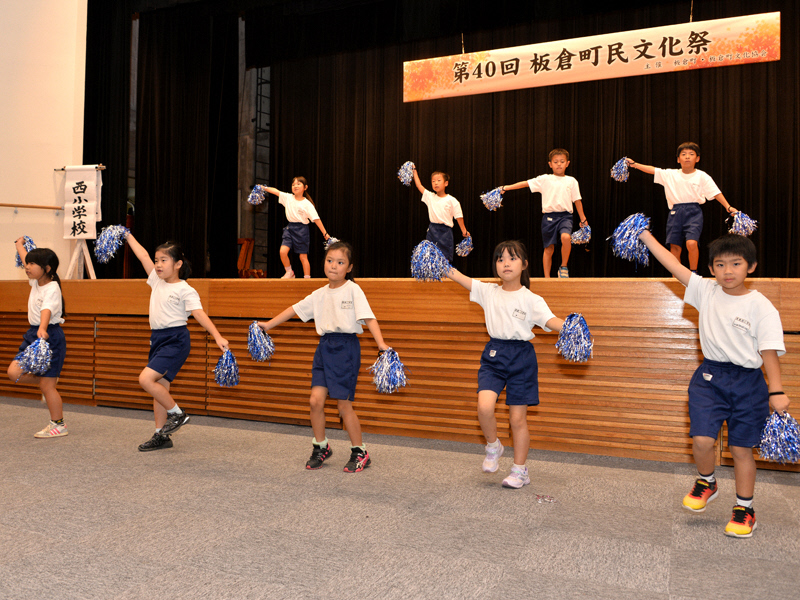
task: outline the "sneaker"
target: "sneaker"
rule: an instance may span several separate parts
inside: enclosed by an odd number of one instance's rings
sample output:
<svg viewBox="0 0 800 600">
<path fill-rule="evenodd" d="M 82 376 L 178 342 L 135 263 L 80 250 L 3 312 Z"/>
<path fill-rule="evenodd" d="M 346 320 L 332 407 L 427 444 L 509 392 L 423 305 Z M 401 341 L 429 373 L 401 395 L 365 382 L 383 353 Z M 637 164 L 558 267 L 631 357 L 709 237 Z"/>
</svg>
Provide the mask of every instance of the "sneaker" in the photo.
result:
<svg viewBox="0 0 800 600">
<path fill-rule="evenodd" d="M 67 427 L 63 424 L 59 425 L 52 421 L 51 420 L 46 427 L 40 431 L 34 434 L 34 437 L 42 439 L 47 438 L 64 436 L 68 435 Z"/>
<path fill-rule="evenodd" d="M 485 446 L 486 456 L 483 462 L 482 469 L 484 472 L 493 473 L 497 471 L 499 466 L 499 458 L 504 454 L 504 447 L 500 444 L 495 448 L 490 447 L 489 445 Z"/>
<path fill-rule="evenodd" d="M 168 414 L 166 423 L 164 425 L 161 430 L 161 435 L 171 435 L 188 422 L 190 418 L 188 414 L 182 409 L 179 413 L 173 414 Z"/>
<path fill-rule="evenodd" d="M 502 483 L 502 487 L 507 487 L 519 489 L 526 485 L 530 484 L 527 467 L 520 468 L 513 464 L 509 476 L 504 479 Z"/>
<path fill-rule="evenodd" d="M 718 489 L 717 482 L 710 483 L 701 478 L 698 478 L 691 492 L 684 497 L 683 502 L 683 506 L 688 510 L 698 513 L 703 512 L 706 508 L 707 504 L 713 500 L 718 496 Z"/>
<path fill-rule="evenodd" d="M 367 451 L 357 447 L 351 449 L 351 454 L 350 459 L 343 470 L 348 473 L 356 473 L 361 471 L 371 465 L 371 460 Z"/>
<path fill-rule="evenodd" d="M 324 448 L 316 444 L 312 444 L 313 448 L 311 458 L 307 461 L 306 468 L 312 470 L 321 468 L 325 460 L 333 454 L 329 444 Z"/>
<path fill-rule="evenodd" d="M 564 266 L 560 266 L 558 270 L 558 278 L 569 278 L 569 274 L 568 267 Z"/>
<path fill-rule="evenodd" d="M 139 445 L 138 449 L 143 452 L 164 449 L 173 447 L 173 443 L 171 439 L 168 435 L 163 435 L 162 433 L 156 432 L 151 439 L 144 443 Z"/>
<path fill-rule="evenodd" d="M 741 538 L 750 538 L 757 526 L 753 508 L 736 505 L 733 509 L 732 517 L 724 532 L 726 536 Z"/>
<path fill-rule="evenodd" d="M 288 279 L 295 278 L 295 276 L 293 270 L 289 270 L 285 272 L 285 274 L 280 278 L 283 279 Z"/>
</svg>

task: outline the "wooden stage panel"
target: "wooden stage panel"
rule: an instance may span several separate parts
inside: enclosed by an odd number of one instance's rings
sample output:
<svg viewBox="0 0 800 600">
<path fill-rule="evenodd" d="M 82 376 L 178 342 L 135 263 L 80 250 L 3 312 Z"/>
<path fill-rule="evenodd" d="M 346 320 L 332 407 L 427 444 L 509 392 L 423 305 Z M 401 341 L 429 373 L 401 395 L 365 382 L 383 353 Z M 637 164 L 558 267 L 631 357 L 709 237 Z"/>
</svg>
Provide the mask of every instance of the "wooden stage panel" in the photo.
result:
<svg viewBox="0 0 800 600">
<path fill-rule="evenodd" d="M 683 304 L 683 286 L 673 279 L 533 279 L 532 290 L 543 297 L 561 319 L 572 311 L 584 314 L 595 339 L 595 356 L 585 364 L 566 363 L 555 351 L 556 332 L 535 331 L 541 404 L 529 410 L 532 448 L 691 463 L 691 446 L 686 391 L 691 375 L 702 358 L 697 331 L 697 311 Z M 468 292 L 453 282 L 422 283 L 407 279 L 359 279 L 380 324 L 385 340 L 398 351 L 409 372 L 409 386 L 389 396 L 376 393 L 367 369 L 376 359 L 377 347 L 368 330 L 361 336 L 362 364 L 355 406 L 365 432 L 483 443 L 476 415 L 477 373 L 481 351 L 487 339 L 482 308 L 470 302 Z M 313 324 L 292 320 L 271 331 L 277 352 L 270 363 L 254 363 L 246 350 L 248 328 L 253 319 L 266 320 L 325 284 L 326 280 L 233 279 L 229 280 L 192 280 L 210 316 L 231 345 L 240 367 L 240 385 L 225 389 L 215 383 L 213 369 L 221 354 L 213 340 L 194 320 L 189 320 L 194 350 L 172 387 L 178 402 L 192 413 L 307 425 L 311 362 L 318 340 Z M 152 410 L 152 400 L 139 388 L 138 375 L 147 362 L 149 331 L 147 310 L 150 288 L 141 280 L 63 282 L 70 316 L 65 328 L 69 350 L 60 388 L 67 401 Z M 787 353 L 781 360 L 784 386 L 796 405 L 800 399 L 800 280 L 755 279 L 748 285 L 764 293 L 779 309 L 786 334 Z M 25 315 L 29 287 L 26 281 L 0 282 L 0 358 L 9 363 L 28 324 Z M 39 398 L 34 386 L 16 386 L 6 381 L 0 384 L 0 394 Z M 497 411 L 500 437 L 509 442 L 508 412 L 501 395 Z M 327 427 L 342 428 L 334 401 L 326 405 Z M 722 464 L 730 464 L 723 431 L 717 457 Z"/>
</svg>

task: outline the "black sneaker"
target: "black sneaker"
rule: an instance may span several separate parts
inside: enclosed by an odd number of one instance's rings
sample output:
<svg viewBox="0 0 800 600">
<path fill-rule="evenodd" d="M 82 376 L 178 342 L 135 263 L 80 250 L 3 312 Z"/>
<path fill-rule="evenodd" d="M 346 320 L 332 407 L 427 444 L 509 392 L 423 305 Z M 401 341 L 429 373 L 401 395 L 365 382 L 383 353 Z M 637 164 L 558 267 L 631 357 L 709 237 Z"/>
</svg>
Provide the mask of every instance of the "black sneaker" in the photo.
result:
<svg viewBox="0 0 800 600">
<path fill-rule="evenodd" d="M 168 414 L 167 420 L 161 431 L 162 435 L 169 435 L 175 432 L 189 421 L 189 415 L 184 411 L 182 409 L 180 413 L 172 414 Z"/>
<path fill-rule="evenodd" d="M 151 439 L 144 443 L 139 445 L 138 449 L 143 452 L 164 449 L 173 447 L 173 443 L 169 436 L 158 432 L 156 432 Z"/>
<path fill-rule="evenodd" d="M 371 460 L 367 451 L 357 447 L 355 447 L 351 449 L 351 455 L 350 459 L 344 468 L 344 472 L 351 473 L 356 473 L 371 465 Z"/>
<path fill-rule="evenodd" d="M 312 454 L 306 465 L 307 469 L 313 470 L 321 468 L 325 460 L 333 454 L 329 444 L 324 448 L 316 444 L 312 444 L 313 448 Z"/>
</svg>

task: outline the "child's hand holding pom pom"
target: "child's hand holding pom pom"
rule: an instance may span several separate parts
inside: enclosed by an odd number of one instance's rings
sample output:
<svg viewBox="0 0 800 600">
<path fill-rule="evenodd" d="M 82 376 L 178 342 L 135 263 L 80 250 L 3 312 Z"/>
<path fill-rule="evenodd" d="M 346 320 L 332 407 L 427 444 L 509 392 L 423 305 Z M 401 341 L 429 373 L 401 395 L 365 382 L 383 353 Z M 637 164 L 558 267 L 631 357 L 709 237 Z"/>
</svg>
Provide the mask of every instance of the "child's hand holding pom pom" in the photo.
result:
<svg viewBox="0 0 800 600">
<path fill-rule="evenodd" d="M 587 244 L 591 239 L 591 228 L 588 224 L 588 222 L 585 226 L 581 226 L 579 230 L 572 233 L 571 238 L 571 242 L 574 244 Z"/>
<path fill-rule="evenodd" d="M 766 422 L 761 437 L 759 448 L 759 454 L 762 459 L 776 461 L 782 464 L 800 462 L 800 434 L 797 421 L 787 412 L 781 415 L 777 412 L 773 412 Z"/>
<path fill-rule="evenodd" d="M 629 172 L 628 161 L 627 157 L 623 157 L 623 158 L 616 162 L 611 169 L 611 176 L 615 181 L 622 182 L 627 182 L 629 176 Z"/>
<path fill-rule="evenodd" d="M 253 360 L 261 362 L 270 360 L 275 351 L 275 347 L 271 337 L 267 334 L 258 326 L 257 321 L 255 321 L 249 326 L 248 341 L 248 350 Z"/>
<path fill-rule="evenodd" d="M 415 166 L 413 162 L 407 161 L 399 169 L 397 174 L 402 184 L 406 186 L 410 186 L 413 181 L 413 171 Z"/>
<path fill-rule="evenodd" d="M 451 268 L 451 266 L 441 250 L 428 240 L 424 240 L 414 248 L 411 259 L 411 272 L 413 277 L 419 281 L 442 281 L 447 275 Z"/>
<path fill-rule="evenodd" d="M 97 261 L 102 264 L 108 263 L 114 256 L 116 252 L 124 243 L 127 236 L 131 231 L 122 225 L 111 225 L 104 228 L 98 236 L 95 245 L 94 251 Z"/>
<path fill-rule="evenodd" d="M 340 241 L 339 239 L 331 236 L 326 240 L 324 247 L 326 251 L 331 245 Z"/>
<path fill-rule="evenodd" d="M 26 251 L 29 252 L 37 247 L 31 238 L 27 236 L 23 236 L 23 245 Z M 18 251 L 15 256 L 15 266 L 20 268 L 24 267 L 20 256 Z"/>
<path fill-rule="evenodd" d="M 488 210 L 495 211 L 502 206 L 502 194 L 503 190 L 502 187 L 498 187 L 481 195 L 480 199 Z"/>
<path fill-rule="evenodd" d="M 613 239 L 612 248 L 614 255 L 618 256 L 627 260 L 634 261 L 644 266 L 649 265 L 649 252 L 646 245 L 638 238 L 644 230 L 649 229 L 650 219 L 641 213 L 637 213 L 628 217 L 617 227 L 612 235 L 609 239 Z"/>
<path fill-rule="evenodd" d="M 733 216 L 733 224 L 729 231 L 731 233 L 747 237 L 753 233 L 757 228 L 757 224 L 758 222 L 752 219 L 747 215 L 738 210 Z"/>
<path fill-rule="evenodd" d="M 264 201 L 265 197 L 265 190 L 263 186 L 256 184 L 253 189 L 249 195 L 248 200 L 249 203 L 254 206 L 259 205 Z"/>
<path fill-rule="evenodd" d="M 560 331 L 558 340 L 555 346 L 563 357 L 569 361 L 574 362 L 585 362 L 592 356 L 593 346 L 593 340 L 587 324 L 583 316 L 579 313 L 571 313 L 566 319 Z"/>
<path fill-rule="evenodd" d="M 52 354 L 49 344 L 44 338 L 38 338 L 34 342 L 25 349 L 16 359 L 23 373 L 30 373 L 37 376 L 42 376 L 50 369 Z"/>
<path fill-rule="evenodd" d="M 469 255 L 474 248 L 473 246 L 472 237 L 468 236 L 461 241 L 456 247 L 455 251 L 458 256 L 465 257 Z"/>
<path fill-rule="evenodd" d="M 386 350 L 381 352 L 378 358 L 372 366 L 368 369 L 370 373 L 374 374 L 373 381 L 379 393 L 389 394 L 394 392 L 407 384 L 406 370 L 399 358 L 398 354 L 391 347 Z"/>
<path fill-rule="evenodd" d="M 215 380 L 221 387 L 232 387 L 238 385 L 239 381 L 239 369 L 234 355 L 230 350 L 226 350 L 220 358 L 215 368 Z"/>
</svg>

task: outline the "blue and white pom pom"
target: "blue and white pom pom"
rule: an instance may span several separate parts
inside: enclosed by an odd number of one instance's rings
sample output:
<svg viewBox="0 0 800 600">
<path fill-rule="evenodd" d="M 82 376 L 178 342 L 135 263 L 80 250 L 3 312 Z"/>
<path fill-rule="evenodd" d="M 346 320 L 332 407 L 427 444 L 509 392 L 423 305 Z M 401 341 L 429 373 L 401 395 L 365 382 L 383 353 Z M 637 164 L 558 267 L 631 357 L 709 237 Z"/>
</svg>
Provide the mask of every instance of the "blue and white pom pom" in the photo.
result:
<svg viewBox="0 0 800 600">
<path fill-rule="evenodd" d="M 105 264 L 109 262 L 114 256 L 117 251 L 124 243 L 127 236 L 131 230 L 121 225 L 111 225 L 104 228 L 98 236 L 95 242 L 94 253 L 98 263 Z"/>
<path fill-rule="evenodd" d="M 414 248 L 411 259 L 411 272 L 413 277 L 419 281 L 440 281 L 445 278 L 452 267 L 440 249 L 428 240 L 424 240 Z"/>
<path fill-rule="evenodd" d="M 747 237 L 753 233 L 757 228 L 757 224 L 758 222 L 752 219 L 747 215 L 738 210 L 733 216 L 733 226 L 729 229 L 729 233 L 740 235 Z"/>
<path fill-rule="evenodd" d="M 379 393 L 390 394 L 407 384 L 406 370 L 399 358 L 398 354 L 392 348 L 388 348 L 387 350 L 381 353 L 376 361 L 367 371 L 374 374 L 373 381 Z"/>
<path fill-rule="evenodd" d="M 23 372 L 39 376 L 43 375 L 50 369 L 52 354 L 49 344 L 44 338 L 38 338 L 34 342 L 25 349 L 17 358 L 20 367 Z"/>
<path fill-rule="evenodd" d="M 230 350 L 226 350 L 220 358 L 215 368 L 215 381 L 222 387 L 232 387 L 238 385 L 239 381 L 239 370 L 237 362 L 233 354 Z"/>
<path fill-rule="evenodd" d="M 473 246 L 472 237 L 468 236 L 461 241 L 456 247 L 455 252 L 458 256 L 465 257 L 469 255 L 474 248 Z"/>
<path fill-rule="evenodd" d="M 481 194 L 480 199 L 488 210 L 495 211 L 501 207 L 503 196 L 501 192 L 501 187 L 498 187 L 490 191 Z"/>
<path fill-rule="evenodd" d="M 36 245 L 31 238 L 27 236 L 23 236 L 23 245 L 27 253 L 31 251 L 31 250 L 36 249 Z M 18 252 L 17 252 L 15 256 L 15 267 L 24 267 L 23 263 Z"/>
<path fill-rule="evenodd" d="M 327 239 L 325 243 L 324 248 L 326 250 L 332 245 L 340 241 L 339 239 L 331 236 Z"/>
<path fill-rule="evenodd" d="M 761 437 L 759 448 L 759 454 L 762 459 L 776 461 L 782 464 L 800 462 L 800 434 L 797 421 L 787 411 L 782 415 L 774 411 L 766 422 Z"/>
<path fill-rule="evenodd" d="M 593 340 L 587 324 L 583 316 L 579 313 L 571 313 L 565 320 L 563 325 L 560 331 L 558 340 L 555 345 L 560 354 L 567 360 L 573 362 L 585 362 L 592 356 L 593 344 Z"/>
<path fill-rule="evenodd" d="M 591 239 L 591 228 L 587 223 L 587 225 L 580 227 L 580 229 L 572 233 L 571 238 L 571 242 L 574 244 L 587 244 Z"/>
<path fill-rule="evenodd" d="M 264 201 L 265 197 L 265 188 L 257 183 L 249 195 L 248 202 L 252 205 L 260 205 Z"/>
<path fill-rule="evenodd" d="M 649 264 L 649 252 L 646 245 L 638 238 L 644 230 L 649 229 L 650 222 L 650 218 L 641 213 L 636 213 L 631 215 L 621 222 L 609 239 L 613 239 L 612 248 L 614 255 L 637 263 L 646 266 Z"/>
<path fill-rule="evenodd" d="M 611 169 L 611 176 L 615 181 L 622 182 L 627 182 L 629 175 L 629 170 L 627 161 L 627 157 L 624 157 L 618 161 L 617 161 Z"/>
<path fill-rule="evenodd" d="M 406 186 L 410 186 L 413 181 L 413 171 L 415 166 L 413 162 L 407 161 L 399 169 L 397 174 L 402 184 Z"/>
<path fill-rule="evenodd" d="M 248 350 L 253 360 L 261 362 L 270 360 L 275 350 L 274 343 L 269 335 L 264 332 L 257 324 L 257 321 L 253 321 L 249 328 L 248 339 Z"/>
</svg>

